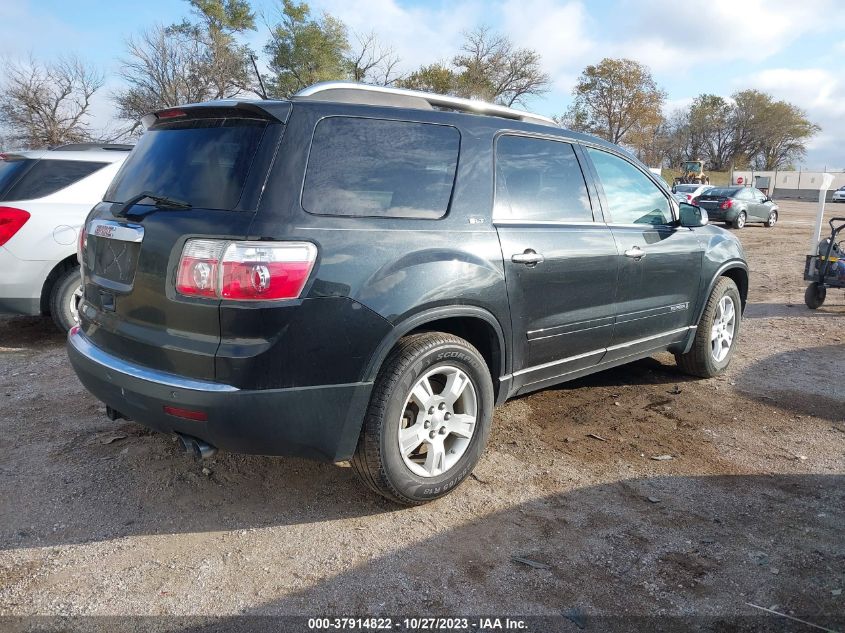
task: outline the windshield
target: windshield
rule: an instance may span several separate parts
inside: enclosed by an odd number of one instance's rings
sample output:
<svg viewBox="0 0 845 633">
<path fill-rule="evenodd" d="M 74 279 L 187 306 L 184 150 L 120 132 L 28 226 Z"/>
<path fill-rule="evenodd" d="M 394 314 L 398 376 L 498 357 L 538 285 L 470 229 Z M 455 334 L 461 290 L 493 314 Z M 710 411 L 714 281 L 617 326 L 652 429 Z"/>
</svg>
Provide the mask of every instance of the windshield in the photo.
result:
<svg viewBox="0 0 845 633">
<path fill-rule="evenodd" d="M 712 188 L 706 192 L 706 196 L 719 197 L 734 197 L 741 188 Z"/>
<path fill-rule="evenodd" d="M 690 161 L 692 162 L 686 162 L 682 164 L 684 170 L 687 171 L 696 171 L 694 172 L 700 171 L 701 167 L 701 162 Z"/>
<path fill-rule="evenodd" d="M 267 121 L 241 118 L 203 118 L 155 125 L 144 133 L 125 164 L 106 193 L 105 200 L 109 202 L 123 202 L 143 192 L 184 201 L 198 208 L 231 210 L 237 207 L 255 154 L 267 125 Z"/>
</svg>

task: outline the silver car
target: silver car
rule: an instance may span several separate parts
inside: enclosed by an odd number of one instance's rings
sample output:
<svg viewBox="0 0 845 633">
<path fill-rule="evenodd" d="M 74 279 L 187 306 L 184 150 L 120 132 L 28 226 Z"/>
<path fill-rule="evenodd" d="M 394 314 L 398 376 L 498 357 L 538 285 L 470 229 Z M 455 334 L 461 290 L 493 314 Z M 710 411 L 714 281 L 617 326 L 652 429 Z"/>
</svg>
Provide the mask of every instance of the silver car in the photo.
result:
<svg viewBox="0 0 845 633">
<path fill-rule="evenodd" d="M 845 202 L 845 186 L 842 186 L 833 192 L 832 197 L 832 202 Z"/>
</svg>

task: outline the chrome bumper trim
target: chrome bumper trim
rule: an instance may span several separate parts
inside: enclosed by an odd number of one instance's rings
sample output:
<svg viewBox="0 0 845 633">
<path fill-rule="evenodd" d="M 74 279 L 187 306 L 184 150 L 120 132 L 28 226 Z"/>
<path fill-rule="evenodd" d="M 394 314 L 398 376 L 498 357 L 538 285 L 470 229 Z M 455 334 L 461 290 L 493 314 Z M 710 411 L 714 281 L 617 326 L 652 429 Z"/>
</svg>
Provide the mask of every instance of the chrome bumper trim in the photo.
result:
<svg viewBox="0 0 845 633">
<path fill-rule="evenodd" d="M 77 326 L 70 330 L 68 337 L 68 343 L 78 353 L 90 361 L 105 368 L 131 377 L 169 387 L 201 392 L 238 392 L 238 388 L 230 385 L 208 381 L 182 377 L 177 375 L 159 371 L 128 362 L 110 354 L 93 345 Z"/>
</svg>

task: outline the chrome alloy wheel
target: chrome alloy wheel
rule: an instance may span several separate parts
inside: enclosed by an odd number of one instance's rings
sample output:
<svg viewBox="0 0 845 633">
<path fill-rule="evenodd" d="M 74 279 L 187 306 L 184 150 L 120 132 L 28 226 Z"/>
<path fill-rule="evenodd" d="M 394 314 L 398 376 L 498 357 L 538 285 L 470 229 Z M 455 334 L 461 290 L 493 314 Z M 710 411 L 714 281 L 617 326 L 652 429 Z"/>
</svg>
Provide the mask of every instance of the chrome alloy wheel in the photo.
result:
<svg viewBox="0 0 845 633">
<path fill-rule="evenodd" d="M 736 312 L 733 300 L 728 296 L 723 296 L 719 302 L 711 331 L 711 354 L 715 361 L 722 362 L 727 356 L 730 350 L 736 329 Z"/>
<path fill-rule="evenodd" d="M 478 401 L 475 387 L 467 374 L 455 366 L 441 365 L 430 370 L 415 383 L 405 402 L 399 425 L 398 444 L 404 463 L 415 475 L 428 478 L 441 475 L 453 467 L 461 458 L 468 448 L 476 426 L 478 411 Z"/>
<path fill-rule="evenodd" d="M 83 292 L 82 285 L 76 287 L 69 299 L 69 309 L 74 323 L 79 323 L 79 315 L 78 311 L 80 302 L 82 298 Z"/>
</svg>

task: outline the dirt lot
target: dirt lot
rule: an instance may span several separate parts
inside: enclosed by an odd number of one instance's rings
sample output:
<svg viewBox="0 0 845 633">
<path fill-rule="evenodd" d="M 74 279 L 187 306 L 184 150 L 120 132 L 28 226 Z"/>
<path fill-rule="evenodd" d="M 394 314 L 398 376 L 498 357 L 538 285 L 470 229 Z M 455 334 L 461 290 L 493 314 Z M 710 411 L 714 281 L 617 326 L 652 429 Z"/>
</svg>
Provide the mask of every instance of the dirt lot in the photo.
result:
<svg viewBox="0 0 845 633">
<path fill-rule="evenodd" d="M 661 356 L 512 401 L 497 411 L 488 451 L 473 475 L 456 493 L 423 508 L 399 509 L 361 489 L 349 468 L 293 460 L 221 454 L 203 465 L 184 457 L 171 437 L 151 433 L 132 423 L 108 421 L 103 406 L 81 388 L 66 360 L 62 338 L 46 320 L 20 318 L 0 320 L 0 615 L 54 615 L 417 614 L 564 614 L 563 631 L 587 626 L 592 615 L 719 616 L 701 627 L 719 629 L 720 618 L 759 614 L 748 602 L 830 627 L 845 629 L 845 300 L 839 291 L 816 313 L 804 308 L 802 272 L 814 205 L 784 202 L 780 224 L 772 230 L 754 224 L 740 232 L 752 269 L 752 289 L 736 356 L 728 374 L 715 380 L 692 380 L 678 373 L 670 356 Z M 767 626 L 789 631 L 789 620 L 774 618 Z"/>
</svg>

